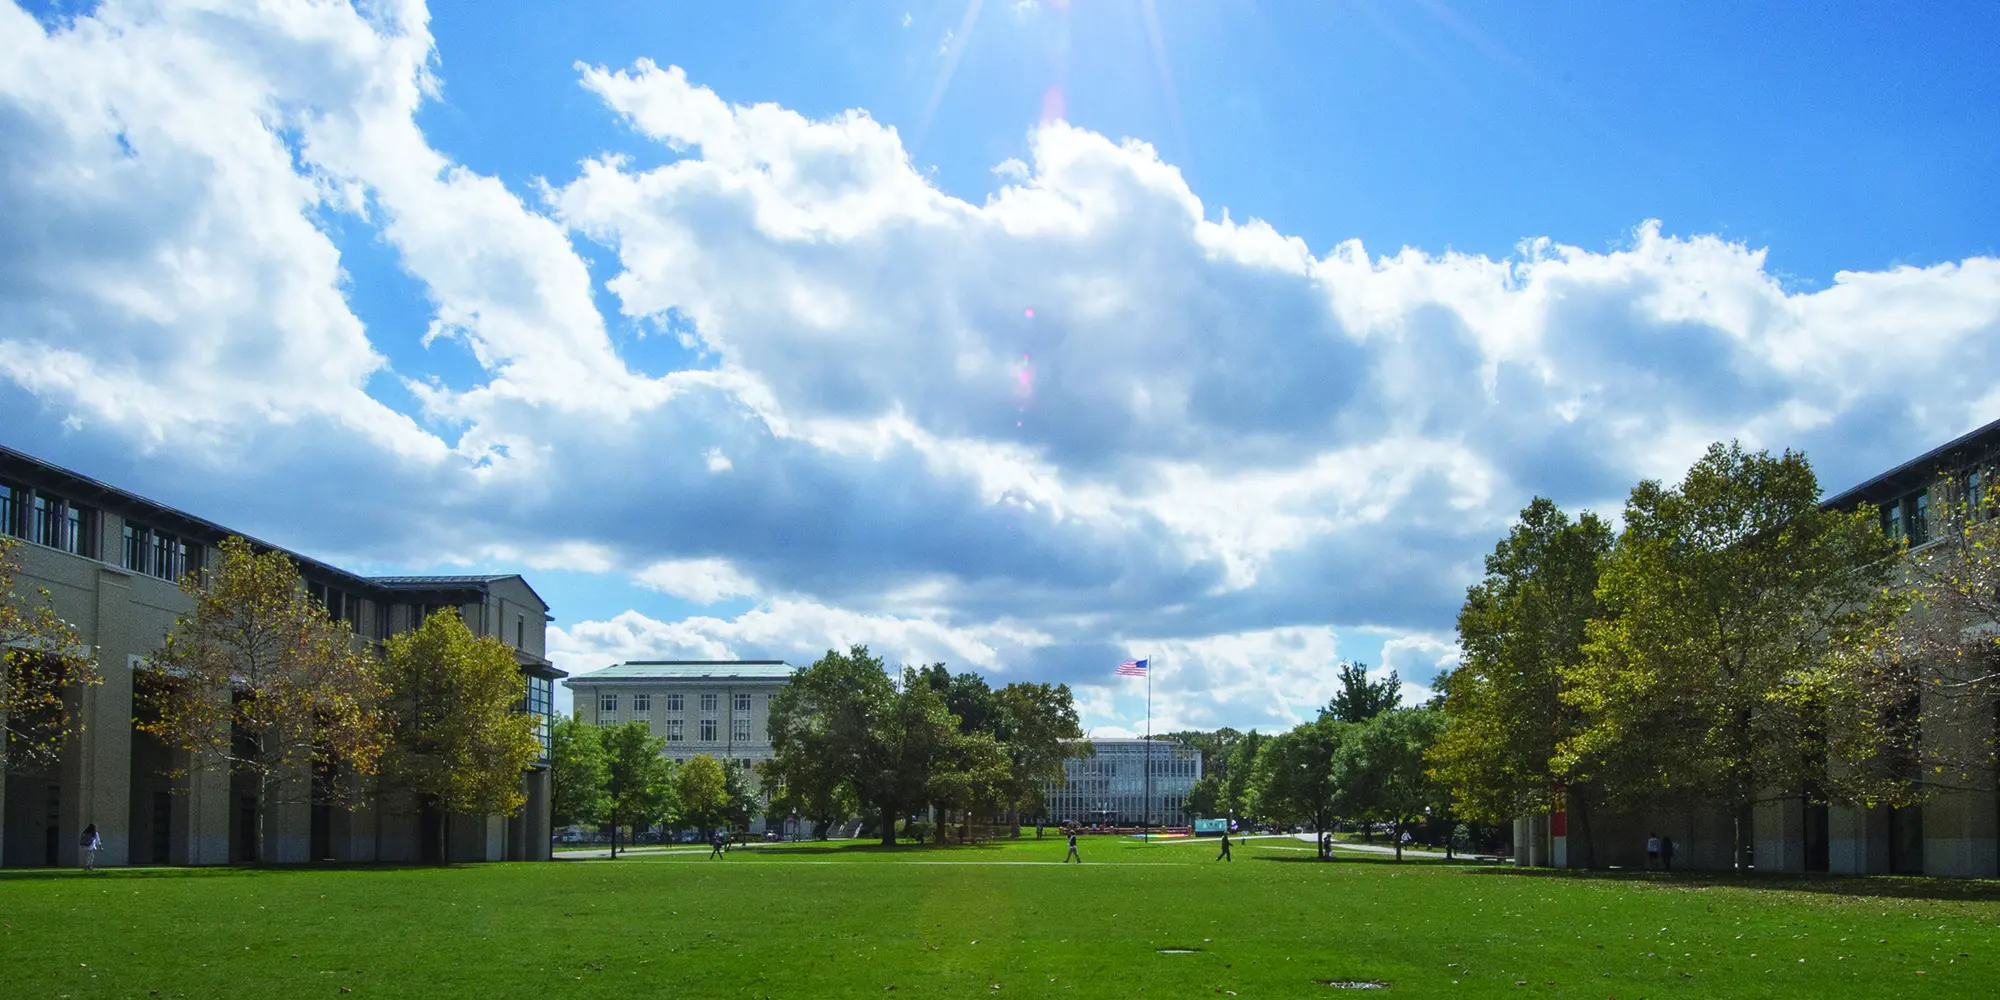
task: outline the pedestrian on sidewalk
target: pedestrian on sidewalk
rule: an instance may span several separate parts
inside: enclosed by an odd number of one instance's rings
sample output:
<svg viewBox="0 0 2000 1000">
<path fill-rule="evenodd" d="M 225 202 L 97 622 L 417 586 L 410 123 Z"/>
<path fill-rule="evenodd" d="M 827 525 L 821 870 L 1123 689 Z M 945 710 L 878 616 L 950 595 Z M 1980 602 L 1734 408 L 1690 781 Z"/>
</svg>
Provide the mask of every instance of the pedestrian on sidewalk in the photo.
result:
<svg viewBox="0 0 2000 1000">
<path fill-rule="evenodd" d="M 80 836 L 80 844 L 83 868 L 87 871 L 94 870 L 96 856 L 101 847 L 101 838 L 94 823 L 88 825 Z"/>
<path fill-rule="evenodd" d="M 1650 870 L 1660 867 L 1661 855 L 1661 840 L 1657 833 L 1650 833 L 1646 843 L 1646 868 Z"/>
<path fill-rule="evenodd" d="M 724 834 L 718 831 L 711 837 L 711 850 L 710 859 L 719 859 L 724 857 L 726 842 Z"/>
<path fill-rule="evenodd" d="M 1077 833 L 1072 829 L 1067 835 L 1067 852 L 1063 864 L 1073 860 L 1080 864 L 1081 861 L 1077 846 Z"/>
<path fill-rule="evenodd" d="M 1221 851 L 1216 860 L 1221 861 L 1233 861 L 1231 853 L 1231 843 L 1228 832 L 1225 830 L 1222 836 L 1221 843 Z"/>
</svg>

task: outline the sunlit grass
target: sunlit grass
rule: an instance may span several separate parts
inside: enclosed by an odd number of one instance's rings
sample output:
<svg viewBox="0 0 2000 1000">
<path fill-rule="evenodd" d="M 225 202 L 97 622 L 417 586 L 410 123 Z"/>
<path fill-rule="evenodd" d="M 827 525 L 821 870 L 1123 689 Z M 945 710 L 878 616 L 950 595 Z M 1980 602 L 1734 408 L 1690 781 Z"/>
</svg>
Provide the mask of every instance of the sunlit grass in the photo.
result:
<svg viewBox="0 0 2000 1000">
<path fill-rule="evenodd" d="M 960 847 L 883 849 L 866 843 L 755 845 L 715 862 L 700 854 L 653 853 L 619 860 L 427 868 L 256 870 L 13 871 L 0 873 L 0 993 L 8 997 L 220 997 L 711 997 L 942 996 L 1324 996 L 1319 980 L 1384 980 L 1394 996 L 1789 997 L 1989 996 L 1996 981 L 2000 886 L 1923 880 L 1770 879 L 1750 885 L 1694 875 L 1566 875 L 1347 854 L 1328 865 L 1297 840 L 1251 840 L 1229 864 L 1214 862 L 1215 844 L 1082 839 L 1083 865 L 1060 866 L 1061 839 Z"/>
</svg>

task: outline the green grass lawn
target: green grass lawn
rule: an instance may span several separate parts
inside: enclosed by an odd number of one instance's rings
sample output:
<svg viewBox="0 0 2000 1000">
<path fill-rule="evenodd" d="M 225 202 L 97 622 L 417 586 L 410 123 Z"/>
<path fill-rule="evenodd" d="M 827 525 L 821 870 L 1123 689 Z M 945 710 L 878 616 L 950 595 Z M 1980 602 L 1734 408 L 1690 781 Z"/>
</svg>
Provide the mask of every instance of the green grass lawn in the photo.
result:
<svg viewBox="0 0 2000 1000">
<path fill-rule="evenodd" d="M 1309 844 L 1260 839 L 1238 848 L 1234 864 L 1213 863 L 1214 841 L 1151 845 L 1085 837 L 1083 865 L 1060 866 L 1059 838 L 993 846 L 885 850 L 858 845 L 760 845 L 712 862 L 697 854 L 634 855 L 632 859 L 432 868 L 257 870 L 0 871 L 0 995 L 6 998 L 643 997 L 1028 996 L 1064 997 L 1329 996 L 1326 980 L 1385 980 L 1389 997 L 1988 997 L 2000 995 L 2000 887 L 1990 883 L 1774 878 L 1748 884 L 1696 875 L 1573 875 L 1348 855 L 1336 864 L 1315 863 Z"/>
</svg>

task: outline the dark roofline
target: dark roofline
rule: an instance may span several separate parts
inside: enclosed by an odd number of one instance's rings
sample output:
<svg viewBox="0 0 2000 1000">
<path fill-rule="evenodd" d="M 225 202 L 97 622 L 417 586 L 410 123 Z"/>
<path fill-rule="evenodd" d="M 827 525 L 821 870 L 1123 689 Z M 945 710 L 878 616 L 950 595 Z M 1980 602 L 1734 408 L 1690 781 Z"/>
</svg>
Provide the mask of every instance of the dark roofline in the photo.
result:
<svg viewBox="0 0 2000 1000">
<path fill-rule="evenodd" d="M 1961 459 L 1965 456 L 1959 454 L 1989 438 L 1992 444 L 2000 445 L 2000 420 L 1995 420 L 1934 448 L 1887 471 L 1870 478 L 1824 501 L 1821 506 L 1828 508 L 1850 508 L 1865 500 L 1880 487 L 1904 483 L 1913 476 L 1927 483 L 1940 472 L 1941 459 L 1948 457 Z"/>
<path fill-rule="evenodd" d="M 480 591 L 485 583 L 517 578 L 544 608 L 546 621 L 548 604 L 520 574 L 419 577 L 406 576 L 376 577 L 363 576 L 144 497 L 10 447 L 0 443 L 0 473 L 19 468 L 27 474 L 18 476 L 31 488 L 43 485 L 67 498 L 86 502 L 121 515 L 129 512 L 148 525 L 191 537 L 211 547 L 232 536 L 242 537 L 258 550 L 281 552 L 300 565 L 301 570 L 339 579 L 346 587 L 378 599 L 390 599 L 395 592 L 419 589 Z M 437 584 L 426 587 L 420 580 L 436 580 Z M 389 581 L 407 581 L 400 585 Z"/>
<path fill-rule="evenodd" d="M 166 505 L 4 445 L 0 445 L 0 471 L 16 465 L 26 466 L 28 485 L 34 488 L 36 479 L 47 481 L 50 489 L 69 498 L 87 502 L 122 515 L 130 511 L 149 526 L 168 529 L 180 534 L 191 536 L 212 547 L 231 536 L 242 537 L 257 549 L 282 552 L 305 568 L 346 581 L 349 585 L 363 589 L 380 589 L 368 578 Z"/>
<path fill-rule="evenodd" d="M 628 666 L 632 665 L 653 666 L 677 666 L 681 665 L 696 666 L 738 666 L 755 665 L 760 666 L 777 665 L 790 666 L 787 661 L 776 659 L 765 659 L 763 660 L 636 660 L 622 661 L 611 666 Z"/>
<path fill-rule="evenodd" d="M 497 574 L 491 575 L 461 574 L 456 575 L 422 576 L 404 575 L 369 577 L 370 582 L 388 590 L 444 590 L 489 588 L 492 583 L 518 579 L 545 611 L 545 618 L 550 605 L 521 574 Z"/>
</svg>

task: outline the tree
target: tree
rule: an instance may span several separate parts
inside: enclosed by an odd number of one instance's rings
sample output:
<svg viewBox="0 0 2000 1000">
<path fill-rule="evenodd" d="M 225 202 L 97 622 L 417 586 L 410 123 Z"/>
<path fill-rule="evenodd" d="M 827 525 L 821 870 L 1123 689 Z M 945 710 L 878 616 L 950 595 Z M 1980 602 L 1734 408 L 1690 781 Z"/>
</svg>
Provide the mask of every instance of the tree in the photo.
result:
<svg viewBox="0 0 2000 1000">
<path fill-rule="evenodd" d="M 970 840 L 972 819 L 975 812 L 993 808 L 1005 802 L 1010 793 L 1012 776 L 1009 757 L 999 742 L 989 733 L 957 733 L 939 748 L 937 758 L 931 765 L 926 794 L 930 801 L 947 809 L 959 811 L 964 825 L 961 841 Z"/>
<path fill-rule="evenodd" d="M 46 769 L 55 766 L 67 742 L 83 728 L 76 695 L 84 688 L 100 682 L 92 659 L 75 630 L 55 614 L 49 591 L 37 587 L 35 599 L 18 592 L 15 578 L 20 569 L 15 541 L 0 534 L 0 773 Z"/>
<path fill-rule="evenodd" d="M 1238 817 L 1257 816 L 1254 775 L 1257 761 L 1270 739 L 1254 729 L 1241 737 L 1230 750 L 1222 784 L 1222 795 L 1218 805 L 1228 815 Z"/>
<path fill-rule="evenodd" d="M 681 821 L 707 835 L 727 821 L 731 799 L 725 766 L 713 756 L 701 754 L 690 759 L 678 769 L 674 784 L 679 800 Z"/>
<path fill-rule="evenodd" d="M 1393 670 L 1381 681 L 1369 681 L 1367 664 L 1350 662 L 1341 664 L 1339 672 L 1340 689 L 1331 700 L 1324 712 L 1338 721 L 1348 723 L 1361 723 L 1400 704 L 1400 680 Z"/>
<path fill-rule="evenodd" d="M 897 695 L 879 658 L 871 656 L 865 646 L 856 645 L 844 654 L 830 650 L 820 660 L 794 674 L 790 683 L 772 698 L 769 723 L 774 756 L 767 770 L 794 800 L 825 809 L 845 798 L 852 798 L 858 806 L 874 806 L 876 801 L 861 796 L 863 778 L 877 769 L 875 731 L 883 724 Z M 884 836 L 893 838 L 893 813 Z"/>
<path fill-rule="evenodd" d="M 1094 755 L 1093 746 L 1085 740 L 1071 690 L 1066 684 L 1014 682 L 994 692 L 996 715 L 995 735 L 1008 759 L 1009 775 L 1003 793 L 1004 804 L 1015 812 L 1017 823 L 1020 815 L 1042 816 L 1044 788 L 1066 784 L 1065 759 Z"/>
<path fill-rule="evenodd" d="M 746 829 L 762 812 L 757 790 L 750 783 L 750 768 L 736 765 L 742 763 L 740 759 L 736 763 L 725 767 L 725 794 L 724 823 L 732 830 Z"/>
<path fill-rule="evenodd" d="M 599 728 L 572 718 L 560 718 L 555 721 L 551 734 L 551 809 L 553 825 L 562 826 L 595 824 L 602 821 L 605 807 L 604 790 L 609 781 L 608 766 Z"/>
<path fill-rule="evenodd" d="M 1558 745 L 1582 730 L 1582 710 L 1562 699 L 1565 673 L 1581 664 L 1588 623 L 1604 614 L 1596 594 L 1600 562 L 1614 544 L 1610 527 L 1588 511 L 1573 521 L 1552 501 L 1537 496 L 1485 561 L 1485 579 L 1469 588 L 1457 622 L 1463 664 L 1442 679 L 1446 725 L 1431 758 L 1459 813 L 1494 824 L 1551 808 L 1553 789 L 1565 779 L 1554 767 Z M 1588 830 L 1595 789 L 1587 782 L 1573 782 L 1568 790 L 1568 809 L 1578 816 L 1589 865 L 1594 866 L 1594 844 Z"/>
<path fill-rule="evenodd" d="M 915 669 L 905 669 L 903 683 L 869 731 L 863 754 L 863 766 L 854 783 L 858 797 L 882 816 L 884 845 L 894 845 L 896 818 L 934 799 L 938 789 L 934 782 L 941 767 L 946 765 L 963 737 L 956 717 L 949 712 L 939 692 L 921 681 Z"/>
<path fill-rule="evenodd" d="M 225 765 L 251 778 L 258 792 L 257 831 L 259 857 L 269 856 L 267 814 L 273 804 L 291 799 L 344 804 L 354 794 L 358 777 L 373 774 L 386 742 L 379 664 L 353 637 L 346 622 L 329 619 L 325 608 L 307 594 L 294 563 L 281 552 L 256 553 L 246 540 L 233 536 L 219 547 L 217 569 L 201 578 L 190 573 L 179 586 L 194 603 L 149 661 L 159 678 L 152 715 L 137 728 L 189 753 L 196 766 Z"/>
<path fill-rule="evenodd" d="M 1409 825 L 1436 811 L 1441 814 L 1446 804 L 1446 788 L 1430 775 L 1425 757 L 1446 724 L 1441 712 L 1430 708 L 1401 708 L 1382 713 L 1349 730 L 1332 769 L 1339 803 L 1344 812 L 1390 823 L 1397 861 L 1402 857 L 1402 834 Z"/>
<path fill-rule="evenodd" d="M 1877 629 L 1895 610 L 1882 597 L 1896 551 L 1868 509 L 1849 514 L 1820 508 L 1817 480 L 1803 455 L 1788 451 L 1780 457 L 1717 443 L 1675 488 L 1645 481 L 1632 491 L 1618 543 L 1603 563 L 1598 594 L 1608 614 L 1589 624 L 1582 663 L 1563 671 L 1563 699 L 1583 712 L 1588 725 L 1559 745 L 1558 767 L 1633 804 L 1703 801 L 1729 809 L 1735 819 L 1735 863 L 1745 866 L 1750 844 L 1749 810 L 1763 795 L 1840 794 L 1852 768 L 1829 767 L 1827 734 L 1842 725 L 1868 725 L 1866 718 L 1830 719 L 1828 685 L 1840 648 Z"/>
<path fill-rule="evenodd" d="M 1316 831 L 1330 830 L 1334 815 L 1336 787 L 1333 772 L 1334 759 L 1342 743 L 1347 725 L 1327 715 L 1317 721 L 1300 725 L 1286 733 L 1275 735 L 1257 757 L 1253 779 L 1256 806 L 1259 816 L 1279 821 L 1307 823 Z"/>
<path fill-rule="evenodd" d="M 475 815 L 514 814 L 526 800 L 520 789 L 521 775 L 541 753 L 532 718 L 520 711 L 527 687 L 512 649 L 496 638 L 475 636 L 453 608 L 430 613 L 418 628 L 391 637 L 385 643 L 381 678 L 387 689 L 386 712 L 391 735 L 379 769 L 382 785 L 434 802 L 449 818 L 453 812 Z"/>
<path fill-rule="evenodd" d="M 668 822 L 676 806 L 676 781 L 672 763 L 664 757 L 665 739 L 651 735 L 648 723 L 635 721 L 603 727 L 600 736 L 604 750 L 606 770 L 602 811 L 611 828 L 611 854 L 616 857 L 620 826 L 630 825 L 635 832 Z"/>
<path fill-rule="evenodd" d="M 1222 804 L 1224 792 L 1222 780 L 1213 774 L 1205 774 L 1190 787 L 1185 803 L 1186 809 L 1190 815 L 1198 817 L 1216 817 L 1224 815 Z"/>
</svg>

